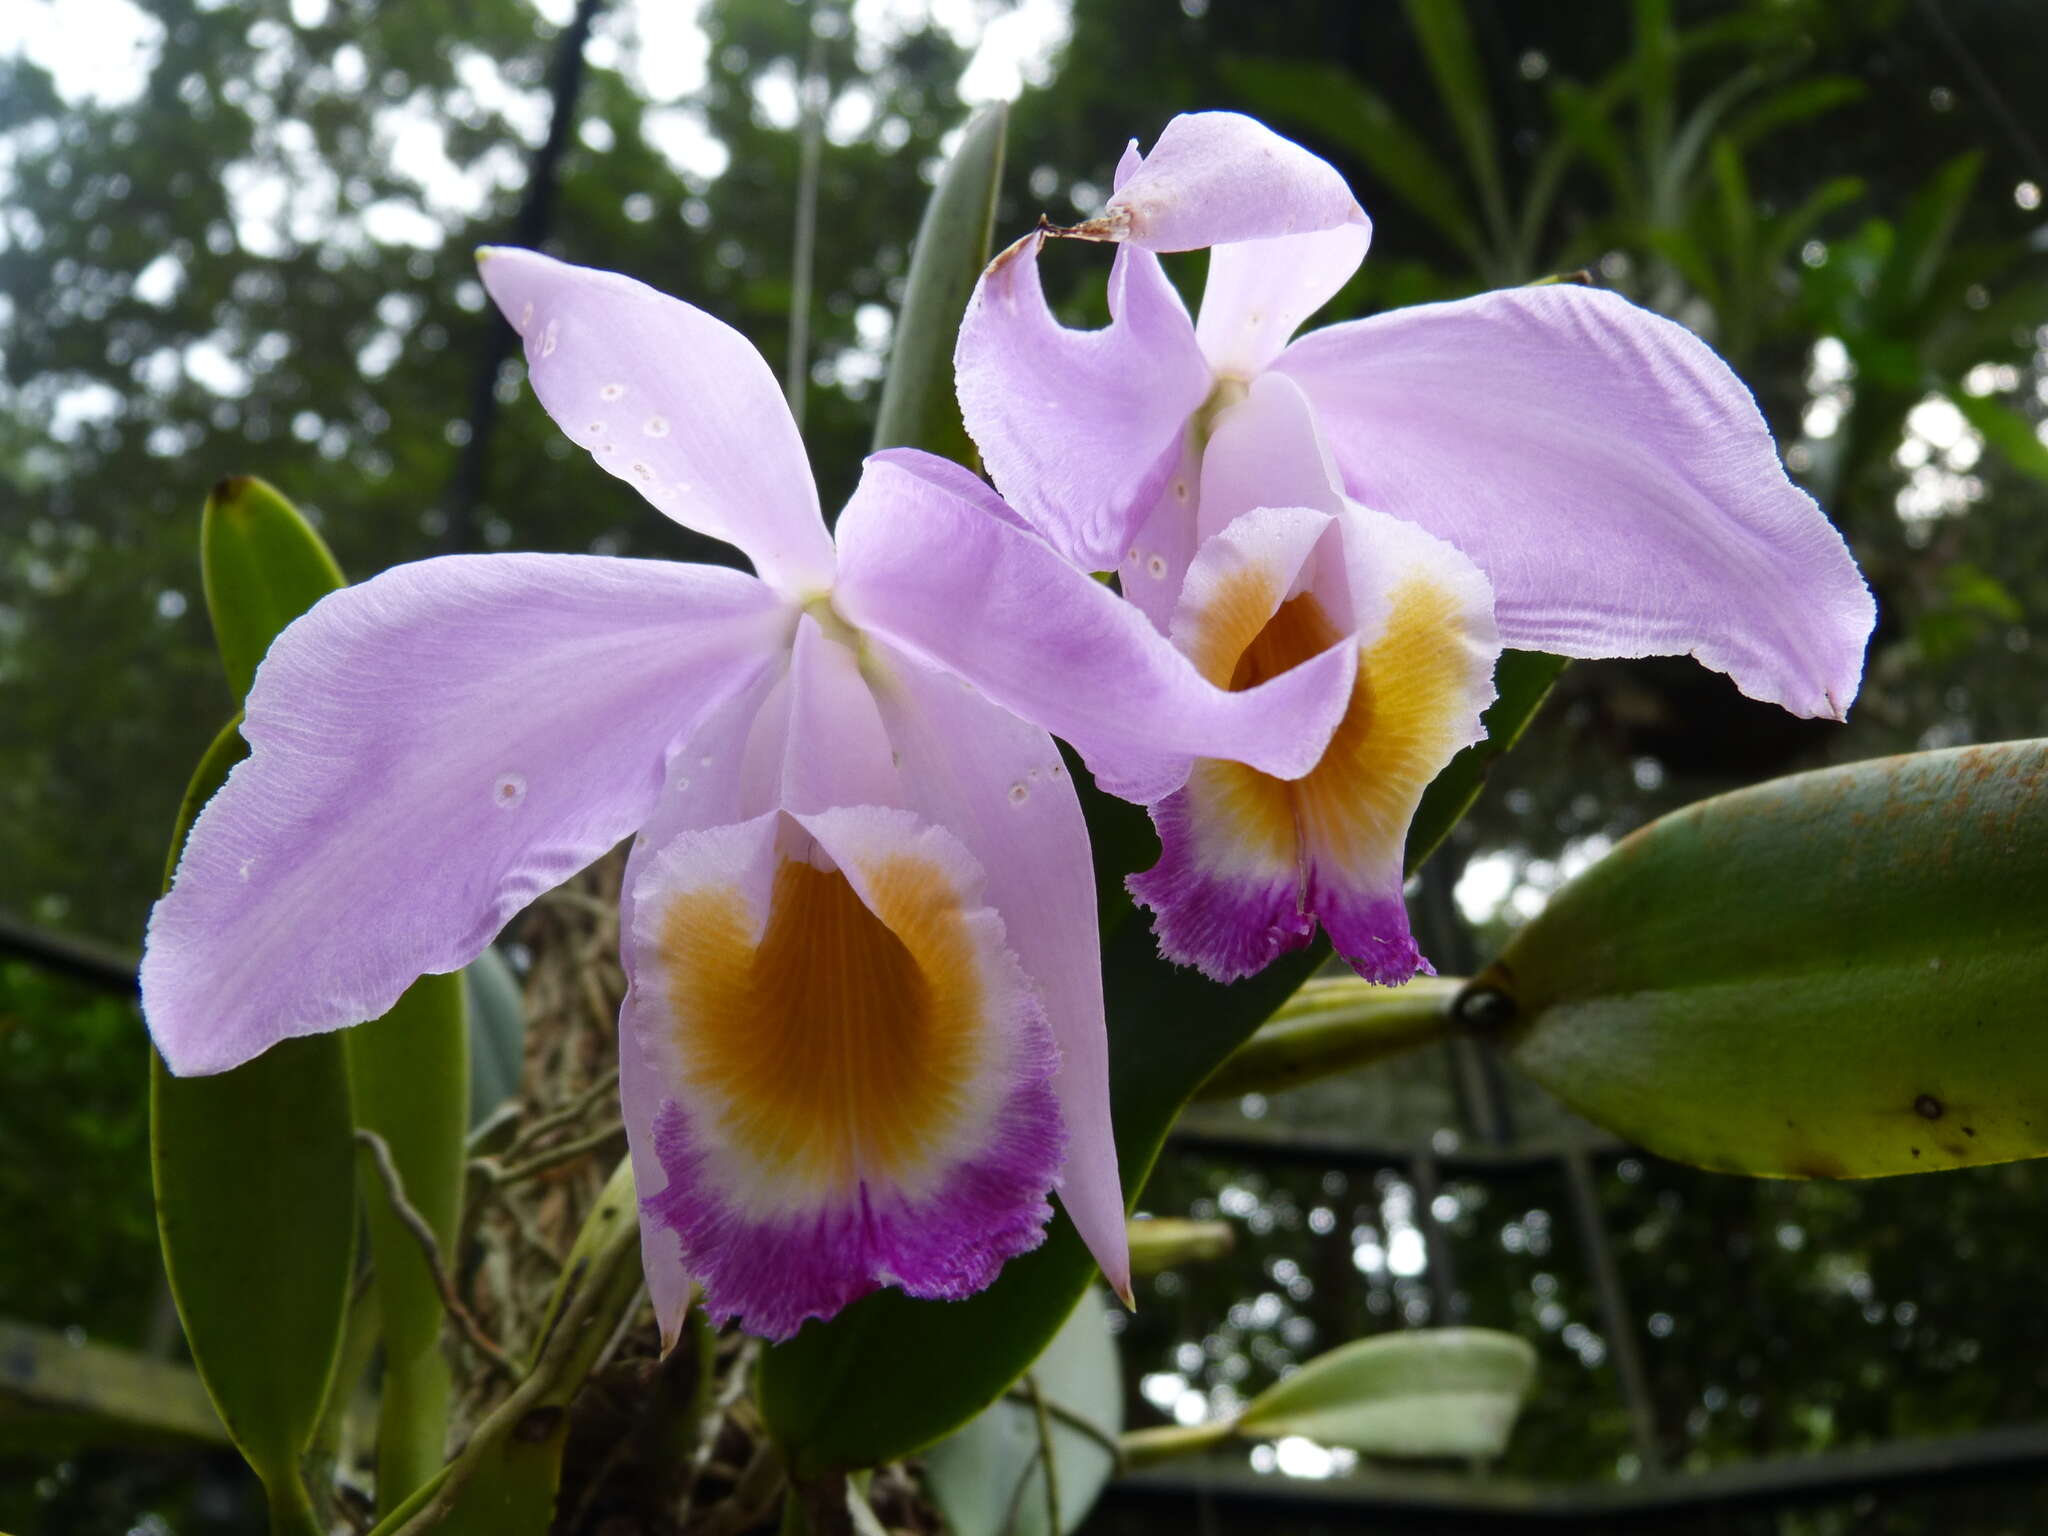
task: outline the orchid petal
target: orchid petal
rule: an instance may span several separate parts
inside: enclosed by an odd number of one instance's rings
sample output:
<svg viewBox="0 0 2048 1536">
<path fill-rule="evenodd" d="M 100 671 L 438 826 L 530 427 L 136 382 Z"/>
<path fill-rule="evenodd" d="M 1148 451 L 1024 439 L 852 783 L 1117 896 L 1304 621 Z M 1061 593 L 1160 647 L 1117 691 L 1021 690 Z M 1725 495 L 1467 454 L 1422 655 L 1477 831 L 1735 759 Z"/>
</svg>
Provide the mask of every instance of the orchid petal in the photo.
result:
<svg viewBox="0 0 2048 1536">
<path fill-rule="evenodd" d="M 674 521 L 740 547 L 768 583 L 796 595 L 823 590 L 830 582 L 834 561 L 805 452 L 776 380 L 758 351 L 739 333 L 697 308 L 622 275 L 566 264 L 527 250 L 488 247 L 478 254 L 484 285 L 524 342 L 531 384 L 545 408 L 567 435 Z"/>
<path fill-rule="evenodd" d="M 814 813 L 845 805 L 900 806 L 904 803 L 889 737 L 851 646 L 826 635 L 815 618 L 806 614 L 799 623 L 791 664 L 790 724 L 782 775 L 781 806 L 791 812 Z"/>
<path fill-rule="evenodd" d="M 1117 569 L 1120 591 L 1163 633 L 1168 632 L 1181 587 L 1197 548 L 1198 499 L 1204 453 L 1193 431 L 1184 431 L 1178 440 L 1168 468 Z"/>
<path fill-rule="evenodd" d="M 874 696 L 900 763 L 906 801 L 921 816 L 948 829 L 972 852 L 987 874 L 986 900 L 1004 918 L 1010 946 L 1040 993 L 1061 1058 L 1053 1083 L 1069 1139 L 1059 1198 L 1113 1289 L 1129 1300 L 1129 1267 L 1123 1199 L 1110 1114 L 1106 1033 L 1094 883 L 1088 835 L 1076 793 L 1052 738 L 917 658 L 882 647 Z"/>
<path fill-rule="evenodd" d="M 1050 1080 L 1057 1055 L 1038 1000 L 1006 943 L 1002 920 L 981 902 L 981 868 L 956 838 L 904 811 L 856 806 L 798 818 L 780 814 L 682 835 L 647 861 L 636 885 L 631 936 L 637 983 L 625 1021 L 664 1091 L 653 1140 L 666 1183 L 643 1207 L 680 1240 L 684 1268 L 702 1284 L 707 1311 L 777 1339 L 889 1282 L 919 1297 L 959 1298 L 987 1285 L 1005 1260 L 1042 1242 L 1049 1190 L 1064 1147 Z"/>
<path fill-rule="evenodd" d="M 1119 239 L 1155 252 L 1184 251 L 1355 225 L 1369 230 L 1369 224 L 1340 173 L 1328 163 L 1249 117 L 1229 112 L 1203 112 L 1173 117 L 1142 164 L 1117 186 L 1102 217 L 1081 227 L 1080 234 Z"/>
<path fill-rule="evenodd" d="M 1200 538 L 1206 542 L 1247 511 L 1263 507 L 1304 507 L 1339 517 L 1346 502 L 1337 465 L 1318 429 L 1314 411 L 1298 385 L 1283 375 L 1267 373 L 1253 381 L 1244 399 L 1218 413 L 1201 466 L 1197 525 Z"/>
<path fill-rule="evenodd" d="M 452 971 L 475 957 L 515 911 L 635 829 L 655 803 L 666 747 L 761 667 L 787 634 L 787 614 L 770 589 L 742 572 L 588 556 L 455 556 L 404 566 L 327 597 L 279 636 L 253 682 L 244 730 L 253 750 L 193 827 L 173 888 L 154 910 L 141 974 L 145 1012 L 163 1057 L 177 1073 L 217 1072 L 251 1058 L 279 1040 L 381 1016 L 419 974 Z"/>
<path fill-rule="evenodd" d="M 621 935 L 634 932 L 633 894 L 652 856 L 684 833 L 753 820 L 775 809 L 780 789 L 778 767 L 787 730 L 759 731 L 763 718 L 779 716 L 785 727 L 790 706 L 786 667 L 770 667 L 703 718 L 691 734 L 672 747 L 659 799 L 630 851 L 619 895 Z M 667 1178 L 656 1149 L 655 1126 L 666 1096 L 663 1080 L 631 1027 L 618 1031 L 622 1114 L 641 1204 L 642 1260 L 664 1355 L 676 1345 L 694 1290 L 676 1234 L 649 1211 L 649 1202 L 666 1188 Z M 636 947 L 628 942 L 620 947 L 628 986 L 620 1018 L 637 1017 Z M 773 736 L 774 750 L 751 762 L 744 746 L 756 734 Z"/>
<path fill-rule="evenodd" d="M 1153 255 L 1121 250 L 1111 276 L 1112 324 L 1094 332 L 1062 327 L 1047 306 L 1037 267 L 1042 235 L 1033 233 L 1000 254 L 983 274 L 969 302 L 956 348 L 956 382 L 964 420 L 996 485 L 1027 522 L 1082 571 L 1113 569 L 1129 547 L 1131 535 L 1176 455 L 1182 426 L 1210 392 L 1211 378 L 1184 306 Z"/>
<path fill-rule="evenodd" d="M 1194 964 L 1214 980 L 1230 982 L 1255 973 L 1280 955 L 1307 944 L 1316 926 L 1301 904 L 1303 856 L 1294 824 L 1292 785 L 1231 763 L 1197 762 L 1187 785 L 1155 807 L 1152 816 L 1163 841 L 1160 864 L 1126 881 L 1135 900 L 1157 913 L 1155 928 L 1163 954 L 1179 963 Z M 1190 567 L 1172 623 L 1173 639 L 1209 682 L 1230 687 L 1255 643 L 1267 634 L 1279 610 L 1331 562 L 1318 553 L 1335 555 L 1340 616 L 1348 623 L 1350 610 L 1340 551 L 1319 549 L 1338 542 L 1335 517 L 1309 508 L 1275 507 L 1248 511 L 1203 545 Z M 1329 642 L 1356 643 L 1333 626 Z"/>
<path fill-rule="evenodd" d="M 1321 763 L 1291 784 L 1228 763 L 1199 762 L 1185 787 L 1153 810 L 1163 849 L 1159 864 L 1127 882 L 1134 898 L 1154 911 L 1162 952 L 1220 981 L 1237 980 L 1309 941 L 1319 918 L 1340 954 L 1372 980 L 1395 985 L 1426 967 L 1410 935 L 1401 892 L 1403 839 L 1423 791 L 1456 751 L 1478 738 L 1498 648 L 1486 578 L 1453 547 L 1409 524 L 1347 504 L 1336 519 L 1305 509 L 1255 511 L 1237 519 L 1198 554 L 1174 625 L 1175 639 L 1210 677 L 1250 682 L 1348 635 L 1360 656 L 1354 700 Z"/>
<path fill-rule="evenodd" d="M 1303 322 L 1327 303 L 1357 271 L 1370 244 L 1371 226 L 1361 221 L 1318 232 L 1215 245 L 1210 251 L 1208 272 L 1196 328 L 1197 338 L 1212 368 L 1220 375 L 1252 378 L 1278 356 Z"/>
<path fill-rule="evenodd" d="M 1241 760 L 1285 778 L 1313 766 L 1345 706 L 1355 659 L 1349 647 L 1338 647 L 1255 689 L 1228 694 L 1207 683 L 1133 607 L 1061 559 L 1047 544 L 983 513 L 920 471 L 925 455 L 899 450 L 873 456 L 839 523 L 841 574 L 834 602 L 845 619 L 965 678 L 998 704 L 1074 743 L 1109 792 L 1140 800 L 1161 797 L 1179 785 L 1195 756 Z"/>
<path fill-rule="evenodd" d="M 1733 678 L 1743 692 L 1805 716 L 1840 717 L 1856 692 L 1875 605 L 1842 540 L 1813 501 L 1787 479 L 1755 402 L 1724 362 L 1687 330 L 1608 293 L 1567 284 L 1495 292 L 1455 303 L 1423 306 L 1319 331 L 1294 343 L 1277 363 L 1313 401 L 1353 497 L 1437 533 L 1471 555 L 1493 582 L 1504 643 L 1572 656 L 1607 657 L 1689 653 Z"/>
</svg>

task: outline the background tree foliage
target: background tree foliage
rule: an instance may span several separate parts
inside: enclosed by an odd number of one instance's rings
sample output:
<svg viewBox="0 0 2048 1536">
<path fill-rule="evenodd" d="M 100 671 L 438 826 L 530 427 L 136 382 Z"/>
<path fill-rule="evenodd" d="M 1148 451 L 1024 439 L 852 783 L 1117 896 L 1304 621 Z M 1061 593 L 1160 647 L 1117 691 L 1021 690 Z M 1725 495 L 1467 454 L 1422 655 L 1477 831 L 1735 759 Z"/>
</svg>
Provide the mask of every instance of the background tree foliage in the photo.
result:
<svg viewBox="0 0 2048 1536">
<path fill-rule="evenodd" d="M 868 439 L 893 302 L 931 167 L 958 122 L 974 27 L 1015 8 L 996 0 L 944 10 L 864 1 L 706 0 L 698 35 L 661 2 L 149 0 L 147 82 L 131 99 L 70 96 L 21 56 L 0 63 L 0 911 L 135 946 L 184 777 L 228 710 L 197 591 L 196 511 L 216 477 L 260 472 L 305 506 L 353 574 L 450 549 L 537 549 L 729 559 L 594 471 L 544 419 L 474 275 L 469 249 L 526 228 L 560 256 L 627 271 L 730 320 L 780 366 L 790 346 L 795 211 L 808 114 L 821 122 L 805 432 L 828 512 L 850 489 Z M 2004 0 L 1422 1 L 1364 6 L 1325 0 L 1072 0 L 1068 37 L 1016 109 L 998 238 L 1095 210 L 1124 141 L 1201 106 L 1250 110 L 1334 160 L 1375 218 L 1374 252 L 1325 319 L 1580 270 L 1706 334 L 1750 381 L 1795 470 L 1849 535 L 1881 601 L 1866 690 L 1846 728 L 1788 720 L 1685 661 L 1578 664 L 1424 886 L 1427 946 L 1450 971 L 1476 951 L 1460 917 L 1499 931 L 1616 835 L 1679 802 L 1819 760 L 2048 732 L 2048 453 L 2041 436 L 2048 319 L 2047 133 L 2034 61 L 2048 53 L 2048 17 Z M 2004 1242 L 2041 1191 L 2031 1167 L 1868 1187 L 1760 1186 L 1625 1160 L 1600 1185 L 1646 1340 L 1668 1458 L 1689 1465 L 2042 1415 L 2029 1244 Z M 0 1183 L 14 1241 L 0 1247 L 0 1314 L 140 1344 L 152 1321 L 139 1037 L 130 1012 L 10 966 L 0 973 Z M 1388 1171 L 1179 1159 L 1161 1175 L 1155 1209 L 1213 1208 L 1245 1229 L 1238 1257 L 1216 1270 L 1161 1276 L 1125 1340 L 1141 1416 L 1183 1391 L 1247 1394 L 1291 1360 L 1359 1332 L 1433 1314 L 1447 1298 L 1387 1261 L 1418 1192 Z M 1633 1454 L 1576 1260 L 1547 1254 L 1566 1196 L 1478 1177 L 1446 1187 L 1462 1316 L 1525 1330 L 1549 1353 L 1514 1464 L 1556 1475 L 1614 1475 Z M 1461 1117 L 1433 1057 L 1262 1111 L 1406 1145 Z M 0 1526 L 122 1530 L 141 1504 L 94 1506 L 74 1489 L 0 1496 Z M 1053 248 L 1046 269 L 1075 319 L 1101 318 L 1102 252 Z M 589 26 L 572 100 L 563 94 L 565 47 Z M 1523 1133 L 1549 1113 L 1510 1085 Z M 1194 296 L 1202 259 L 1170 264 Z"/>
</svg>

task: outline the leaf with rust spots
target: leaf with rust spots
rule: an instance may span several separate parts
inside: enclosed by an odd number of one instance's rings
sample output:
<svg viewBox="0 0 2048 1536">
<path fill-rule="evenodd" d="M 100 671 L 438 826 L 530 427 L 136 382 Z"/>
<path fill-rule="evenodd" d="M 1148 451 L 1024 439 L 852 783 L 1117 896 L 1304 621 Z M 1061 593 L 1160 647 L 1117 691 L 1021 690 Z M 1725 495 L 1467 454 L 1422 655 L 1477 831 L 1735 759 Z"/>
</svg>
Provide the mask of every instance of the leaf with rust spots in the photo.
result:
<svg viewBox="0 0 2048 1536">
<path fill-rule="evenodd" d="M 1786 778 L 1695 805 L 1641 830 L 1564 890 L 1511 943 L 1483 980 L 1511 996 L 1516 1020 L 1503 1037 L 1519 1063 L 1579 1113 L 1662 1155 L 1701 1166 L 1779 1177 L 1860 1177 L 1992 1163 L 2048 1154 L 2033 1108 L 2048 1098 L 2048 1061 L 2038 1049 L 2039 1000 L 2048 984 L 2048 742 L 2033 741 L 1915 754 Z"/>
</svg>

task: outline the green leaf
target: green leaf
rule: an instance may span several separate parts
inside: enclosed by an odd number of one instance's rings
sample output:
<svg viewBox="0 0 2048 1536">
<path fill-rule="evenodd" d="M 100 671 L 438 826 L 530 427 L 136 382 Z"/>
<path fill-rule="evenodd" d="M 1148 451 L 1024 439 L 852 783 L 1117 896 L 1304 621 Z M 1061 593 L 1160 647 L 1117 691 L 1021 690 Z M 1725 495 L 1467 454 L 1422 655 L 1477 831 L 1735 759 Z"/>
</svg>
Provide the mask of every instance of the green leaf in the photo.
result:
<svg viewBox="0 0 2048 1536">
<path fill-rule="evenodd" d="M 1380 987 L 1354 976 L 1310 980 L 1199 1088 L 1198 1099 L 1230 1099 L 1249 1092 L 1274 1093 L 1390 1058 L 1443 1038 L 1455 1023 L 1452 1004 L 1466 983 L 1455 978 L 1419 977 L 1397 988 Z"/>
<path fill-rule="evenodd" d="M 1404 866 L 1410 874 L 1420 867 L 1477 799 L 1494 762 L 1518 742 L 1567 664 L 1566 659 L 1539 652 L 1504 650 L 1495 669 L 1496 700 L 1484 713 L 1485 739 L 1461 751 L 1427 788 L 1408 831 Z"/>
<path fill-rule="evenodd" d="M 1973 149 L 1946 162 L 1913 197 L 1898 222 L 1892 247 L 1879 281 L 1874 307 L 1879 314 L 1902 318 L 1925 300 L 1944 259 L 1983 164 L 1983 153 Z"/>
<path fill-rule="evenodd" d="M 332 1033 L 286 1040 L 242 1067 L 211 1077 L 174 1078 L 151 1052 L 151 1147 L 158 1227 L 171 1288 L 195 1364 L 224 1425 L 266 1488 L 275 1531 L 317 1530 L 298 1466 L 318 1421 L 341 1342 L 356 1231 L 355 1176 L 347 1076 L 341 1039 Z M 234 723 L 217 736 L 192 779 L 173 843 L 173 860 L 196 813 L 247 750 Z"/>
<path fill-rule="evenodd" d="M 342 575 L 324 544 L 293 506 L 268 484 L 250 476 L 224 478 L 212 490 L 202 514 L 201 543 L 203 586 L 217 646 L 235 698 L 245 697 L 259 662 L 278 633 L 324 595 L 345 585 Z"/>
<path fill-rule="evenodd" d="M 1503 1452 L 1517 1413 L 1535 1378 L 1535 1352 L 1528 1343 L 1510 1334 L 1475 1327 L 1401 1331 L 1353 1342 L 1309 1361 L 1255 1398 L 1236 1422 L 1239 1436 L 1269 1438 L 1296 1435 L 1382 1457 L 1492 1457 Z"/>
<path fill-rule="evenodd" d="M 473 1130 L 499 1106 L 518 1092 L 523 1057 L 525 1018 L 520 983 L 502 954 L 494 947 L 488 948 L 463 971 L 470 1019 L 470 1116 Z"/>
<path fill-rule="evenodd" d="M 1267 1439 L 1298 1436 L 1384 1458 L 1498 1457 L 1506 1448 L 1516 1417 L 1534 1381 L 1536 1357 L 1532 1346 L 1512 1334 L 1477 1328 L 1443 1328 L 1395 1332 L 1355 1341 L 1309 1361 L 1253 1400 L 1235 1420 L 1144 1430 L 1125 1435 L 1121 1445 L 1130 1463 L 1143 1464 L 1206 1448 L 1228 1437 Z"/>
<path fill-rule="evenodd" d="M 1406 15 L 1420 45 L 1437 90 L 1452 120 L 1476 186 L 1487 225 L 1497 244 L 1506 244 L 1508 226 L 1487 89 L 1463 0 L 1404 0 Z"/>
<path fill-rule="evenodd" d="M 1116 1464 L 1115 1437 L 1123 1423 L 1123 1383 L 1116 1350 L 1108 1328 L 1108 1298 L 1093 1286 L 1030 1370 L 1030 1380 L 1045 1410 L 1042 1417 L 1027 1388 L 1013 1390 L 956 1433 L 928 1450 L 925 1460 L 926 1487 L 953 1536 L 1046 1536 L 1052 1529 L 1041 1452 L 1042 1443 L 1050 1442 L 1062 1534 L 1076 1529 L 1089 1512 Z"/>
<path fill-rule="evenodd" d="M 1665 1157 L 1720 1170 L 1765 1176 L 1860 1177 L 1998 1162 L 2048 1154 L 2048 1067 L 2038 1046 L 2039 1004 L 2048 976 L 2048 742 L 2030 741 L 1907 755 L 1790 777 L 1699 803 L 1641 829 L 1563 890 L 1516 936 L 1463 1005 L 1468 1017 L 1501 1019 L 1516 1063 L 1579 1113 Z"/>
<path fill-rule="evenodd" d="M 1993 398 L 1974 396 L 1959 388 L 1952 388 L 1946 392 L 1967 421 L 1997 453 L 2016 469 L 2036 479 L 2048 482 L 2048 446 L 2044 446 L 2032 422 L 2017 410 Z"/>
<path fill-rule="evenodd" d="M 901 446 L 921 448 L 972 466 L 977 462 L 961 418 L 953 383 L 953 350 L 968 299 L 989 254 L 1006 137 L 1007 104 L 986 107 L 967 126 L 959 146 L 930 197 L 919 226 L 883 386 L 873 443 L 875 451 Z"/>
<path fill-rule="evenodd" d="M 405 1198 L 437 1237 L 444 1264 L 450 1262 L 461 1210 L 469 1112 L 468 1022 L 463 977 L 455 973 L 420 977 L 384 1016 L 344 1032 L 355 1124 L 384 1138 L 401 1179 Z M 372 1157 L 362 1153 L 361 1172 L 384 1344 L 377 1464 L 378 1508 L 389 1511 L 430 1477 L 442 1464 L 452 1388 L 449 1366 L 440 1345 L 444 1305 L 416 1236 L 397 1215 Z"/>
</svg>

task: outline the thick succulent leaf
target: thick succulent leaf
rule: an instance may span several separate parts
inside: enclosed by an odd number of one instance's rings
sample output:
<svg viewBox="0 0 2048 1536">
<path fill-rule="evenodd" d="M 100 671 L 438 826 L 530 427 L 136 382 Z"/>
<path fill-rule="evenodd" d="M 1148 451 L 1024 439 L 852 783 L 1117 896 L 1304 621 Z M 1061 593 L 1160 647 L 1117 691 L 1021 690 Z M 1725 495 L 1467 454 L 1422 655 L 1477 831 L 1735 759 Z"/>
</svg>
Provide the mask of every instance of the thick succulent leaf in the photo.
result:
<svg viewBox="0 0 2048 1536">
<path fill-rule="evenodd" d="M 1238 1436 L 1268 1438 L 1295 1435 L 1381 1457 L 1489 1457 L 1501 1454 L 1535 1375 L 1535 1351 L 1515 1335 L 1475 1327 L 1401 1331 L 1356 1341 L 1311 1360 L 1254 1399 L 1237 1421 Z"/>
<path fill-rule="evenodd" d="M 1123 1422 L 1123 1384 L 1115 1343 L 1108 1327 L 1108 1297 L 1093 1286 L 1030 1370 L 1030 1381 L 1046 1410 L 1043 1421 L 1026 1388 L 1015 1389 L 925 1455 L 926 1487 L 953 1536 L 1053 1536 L 1041 1455 L 1041 1422 L 1054 1464 L 1059 1505 L 1058 1534 L 1075 1530 L 1085 1518 L 1115 1466 L 1114 1438 Z M 1082 1421 L 1095 1427 L 1096 1435 L 1078 1427 Z"/>
<path fill-rule="evenodd" d="M 1004 160 L 1008 104 L 996 102 L 972 118 L 928 202 L 917 234 L 882 391 L 872 448 L 917 447 L 969 465 L 978 462 L 963 424 L 953 385 L 953 348 L 970 293 L 989 255 L 996 202 Z"/>
<path fill-rule="evenodd" d="M 151 1150 L 159 1234 L 172 1291 L 193 1359 L 220 1418 L 265 1487 L 277 1532 L 316 1529 L 298 1467 L 316 1427 L 341 1342 L 356 1232 L 355 1173 L 346 1064 L 340 1037 L 328 1035 L 289 1041 L 237 1069 L 212 1077 L 174 1078 L 151 1052 Z M 195 773 L 173 842 L 173 861 L 194 815 L 247 750 L 235 722 L 218 735 Z"/>
<path fill-rule="evenodd" d="M 325 594 L 345 584 L 328 549 L 295 508 L 271 486 L 258 478 L 239 476 L 222 479 L 210 493 L 202 515 L 201 546 L 203 586 L 218 650 L 236 700 L 245 696 L 258 665 L 278 632 Z"/>
<path fill-rule="evenodd" d="M 1704 1167 L 1763 1176 L 1861 1177 L 1999 1162 L 2048 1154 L 2048 1068 L 2039 1047 L 2039 1002 L 2048 982 L 2048 741 L 2029 741 L 1905 755 L 1781 779 L 1696 804 L 1645 827 L 1557 894 L 1460 1002 L 1467 1019 L 1500 1021 L 1515 1061 L 1582 1115 L 1662 1155 Z"/>
</svg>

